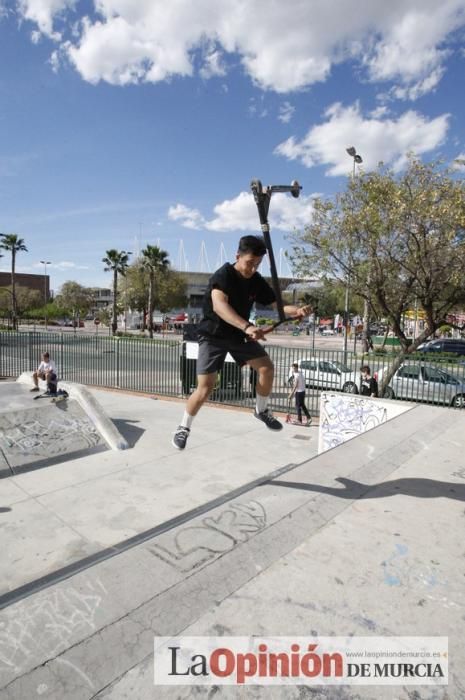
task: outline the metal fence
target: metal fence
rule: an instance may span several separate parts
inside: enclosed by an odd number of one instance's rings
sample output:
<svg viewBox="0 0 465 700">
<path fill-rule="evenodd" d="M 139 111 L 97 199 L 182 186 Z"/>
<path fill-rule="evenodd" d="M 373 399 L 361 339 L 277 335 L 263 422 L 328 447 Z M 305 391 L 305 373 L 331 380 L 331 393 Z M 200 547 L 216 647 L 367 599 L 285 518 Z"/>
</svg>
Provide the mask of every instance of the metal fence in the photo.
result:
<svg viewBox="0 0 465 700">
<path fill-rule="evenodd" d="M 69 333 L 0 331 L 0 376 L 14 378 L 23 372 L 36 370 L 42 353 L 47 350 L 57 365 L 59 379 L 101 387 L 107 387 L 170 396 L 182 397 L 190 393 L 196 384 L 196 363 L 186 355 L 186 343 L 175 339 L 145 339 L 137 337 L 114 337 Z M 319 408 L 319 395 L 322 390 L 358 391 L 360 365 L 367 362 L 374 373 L 382 374 L 393 360 L 394 355 L 373 355 L 363 357 L 349 351 L 345 357 L 342 351 L 318 350 L 302 347 L 286 347 L 269 344 L 267 350 L 275 366 L 275 379 L 271 402 L 272 410 L 286 412 L 288 405 L 290 367 L 297 360 L 305 374 L 307 386 L 306 403 L 312 413 L 317 415 Z M 391 394 L 396 398 L 448 406 L 464 407 L 465 398 L 465 364 L 454 358 L 426 360 L 425 356 L 410 358 L 390 383 Z M 214 402 L 243 406 L 253 406 L 255 392 L 255 375 L 249 368 L 240 369 L 234 362 L 226 362 L 211 398 Z"/>
</svg>

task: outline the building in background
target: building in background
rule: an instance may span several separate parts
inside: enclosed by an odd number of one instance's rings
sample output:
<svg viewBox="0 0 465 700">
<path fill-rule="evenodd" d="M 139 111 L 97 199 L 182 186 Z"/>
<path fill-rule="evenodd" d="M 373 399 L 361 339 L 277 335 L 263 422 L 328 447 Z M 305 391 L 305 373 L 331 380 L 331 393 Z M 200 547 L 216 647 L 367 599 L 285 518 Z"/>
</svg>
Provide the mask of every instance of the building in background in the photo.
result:
<svg viewBox="0 0 465 700">
<path fill-rule="evenodd" d="M 95 315 L 99 311 L 108 308 L 112 303 L 113 299 L 113 295 L 111 289 L 95 287 L 89 287 L 90 291 L 93 297 L 93 304 L 91 310 L 89 311 L 89 315 Z"/>
<path fill-rule="evenodd" d="M 25 288 L 39 292 L 43 296 L 44 300 L 48 301 L 51 299 L 50 286 L 50 279 L 49 275 L 39 274 L 35 274 L 15 273 L 16 286 Z M 0 272 L 0 288 L 11 286 L 11 272 Z"/>
<path fill-rule="evenodd" d="M 183 272 L 182 274 L 186 280 L 186 293 L 188 300 L 188 307 L 186 310 L 190 315 L 195 316 L 201 313 L 203 300 L 208 284 L 208 282 L 213 273 L 207 272 Z M 305 280 L 288 277 L 280 277 L 280 287 L 282 292 L 292 292 L 293 300 L 293 304 L 297 301 L 302 293 L 314 291 L 315 287 L 320 284 L 320 280 Z M 270 277 L 265 276 L 265 278 L 270 285 L 272 284 Z"/>
</svg>

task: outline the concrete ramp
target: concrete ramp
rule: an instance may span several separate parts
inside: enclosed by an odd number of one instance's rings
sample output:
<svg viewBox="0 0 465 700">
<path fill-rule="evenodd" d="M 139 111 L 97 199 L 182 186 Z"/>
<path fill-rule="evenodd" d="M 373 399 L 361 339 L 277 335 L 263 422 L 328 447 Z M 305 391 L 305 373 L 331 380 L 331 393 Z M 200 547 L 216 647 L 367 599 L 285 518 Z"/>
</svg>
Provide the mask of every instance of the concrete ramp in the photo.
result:
<svg viewBox="0 0 465 700">
<path fill-rule="evenodd" d="M 48 398 L 33 399 L 38 394 L 31 394 L 32 381 L 30 374 L 24 374 L 15 382 L 7 382 L 0 384 L 0 477 L 10 476 L 28 470 L 43 467 L 108 449 L 124 449 L 127 444 L 92 396 L 82 387 L 78 385 L 60 383 L 60 388 L 68 391 L 69 397 L 65 400 L 54 403 Z M 45 383 L 41 382 L 41 391 L 46 391 Z"/>
</svg>

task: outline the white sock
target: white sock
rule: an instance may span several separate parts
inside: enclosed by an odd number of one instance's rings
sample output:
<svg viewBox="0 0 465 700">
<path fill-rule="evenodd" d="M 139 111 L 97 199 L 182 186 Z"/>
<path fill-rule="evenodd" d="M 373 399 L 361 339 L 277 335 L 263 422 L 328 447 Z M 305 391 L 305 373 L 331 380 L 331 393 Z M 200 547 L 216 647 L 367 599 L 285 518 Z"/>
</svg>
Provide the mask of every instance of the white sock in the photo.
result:
<svg viewBox="0 0 465 700">
<path fill-rule="evenodd" d="M 256 409 L 257 413 L 259 413 L 264 412 L 267 408 L 267 407 L 269 396 L 263 396 L 257 393 L 256 396 Z"/>
<path fill-rule="evenodd" d="M 182 426 L 190 429 L 194 416 L 189 415 L 185 410 L 180 426 L 181 424 Z"/>
</svg>

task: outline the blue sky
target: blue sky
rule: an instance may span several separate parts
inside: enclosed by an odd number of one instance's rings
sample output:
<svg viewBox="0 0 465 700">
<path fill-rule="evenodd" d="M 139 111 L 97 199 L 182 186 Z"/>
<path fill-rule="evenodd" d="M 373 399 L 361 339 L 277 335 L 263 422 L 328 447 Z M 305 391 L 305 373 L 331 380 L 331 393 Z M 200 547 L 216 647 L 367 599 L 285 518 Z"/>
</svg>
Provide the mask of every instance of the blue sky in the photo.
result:
<svg viewBox="0 0 465 700">
<path fill-rule="evenodd" d="M 343 188 L 353 165 L 345 149 L 354 144 L 368 170 L 382 160 L 401 171 L 407 151 L 414 151 L 427 160 L 440 156 L 449 161 L 465 155 L 465 0 L 296 0 L 292 3 L 237 0 L 97 0 L 0 0 L 0 232 L 19 233 L 29 250 L 18 257 L 18 271 L 44 273 L 40 260 L 52 261 L 47 269 L 55 292 L 68 279 L 87 285 L 110 286 L 101 261 L 108 247 L 136 251 L 151 242 L 168 251 L 173 266 L 183 269 L 216 269 L 223 249 L 231 260 L 240 234 L 259 233 L 258 217 L 249 187 L 252 177 L 266 184 L 287 184 L 297 178 L 304 188 L 300 199 L 274 194 L 269 212 L 275 251 L 283 275 L 289 272 L 281 252 L 288 248 L 287 233 L 311 220 L 313 194 L 330 195 Z M 9 270 L 9 255 L 0 259 L 0 269 Z"/>
</svg>

